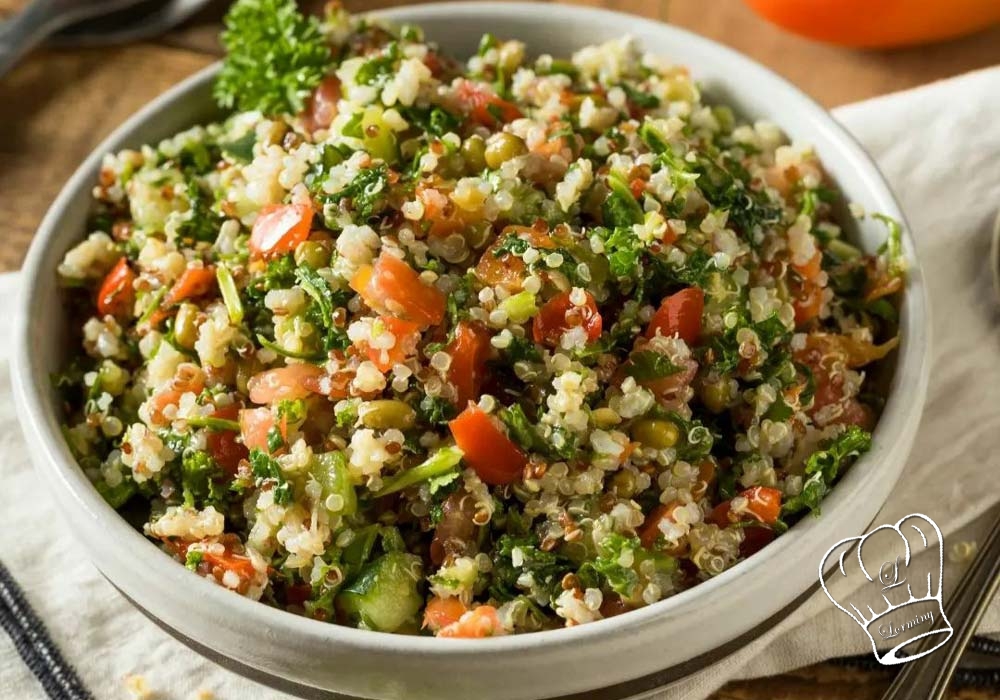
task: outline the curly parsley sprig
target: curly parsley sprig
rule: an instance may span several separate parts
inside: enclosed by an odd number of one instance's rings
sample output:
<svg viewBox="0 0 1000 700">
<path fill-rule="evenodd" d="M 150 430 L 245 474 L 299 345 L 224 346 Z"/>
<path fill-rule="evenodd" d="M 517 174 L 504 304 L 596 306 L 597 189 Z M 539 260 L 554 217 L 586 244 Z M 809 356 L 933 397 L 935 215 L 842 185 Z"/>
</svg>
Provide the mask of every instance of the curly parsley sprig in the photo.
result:
<svg viewBox="0 0 1000 700">
<path fill-rule="evenodd" d="M 322 34 L 318 19 L 301 14 L 293 0 L 238 0 L 226 15 L 222 42 L 226 50 L 226 57 L 214 88 L 214 97 L 222 108 L 244 111 L 258 110 L 267 115 L 298 113 L 302 110 L 310 93 L 322 80 L 332 62 L 331 52 Z"/>
</svg>

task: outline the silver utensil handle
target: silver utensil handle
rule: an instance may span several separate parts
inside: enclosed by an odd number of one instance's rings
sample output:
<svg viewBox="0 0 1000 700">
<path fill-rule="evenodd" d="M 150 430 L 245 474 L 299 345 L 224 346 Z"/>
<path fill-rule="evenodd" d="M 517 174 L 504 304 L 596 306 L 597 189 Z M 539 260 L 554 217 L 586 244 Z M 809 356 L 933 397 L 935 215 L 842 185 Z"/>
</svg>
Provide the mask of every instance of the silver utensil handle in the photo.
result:
<svg viewBox="0 0 1000 700">
<path fill-rule="evenodd" d="M 0 76 L 9 71 L 21 57 L 44 40 L 48 35 L 64 26 L 66 22 L 57 3 L 47 0 L 34 0 L 22 11 L 0 24 Z"/>
<path fill-rule="evenodd" d="M 952 677 L 960 659 L 988 606 L 1000 586 L 1000 518 L 999 516 L 983 542 L 981 550 L 956 590 L 946 608 L 947 616 L 954 630 L 952 639 L 939 650 L 919 660 L 905 665 L 881 700 L 941 700 L 946 694 Z"/>
</svg>

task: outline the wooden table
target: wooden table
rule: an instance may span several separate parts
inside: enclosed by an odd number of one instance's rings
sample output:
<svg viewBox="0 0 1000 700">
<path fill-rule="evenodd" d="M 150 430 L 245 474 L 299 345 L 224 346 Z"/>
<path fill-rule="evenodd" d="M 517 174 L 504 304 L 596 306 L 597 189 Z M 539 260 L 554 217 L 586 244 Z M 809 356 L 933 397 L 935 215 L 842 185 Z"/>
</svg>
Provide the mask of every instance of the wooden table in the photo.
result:
<svg viewBox="0 0 1000 700">
<path fill-rule="evenodd" d="M 0 83 L 0 234 L 5 243 L 0 250 L 0 271 L 17 269 L 39 221 L 55 194 L 85 155 L 117 125 L 138 108 L 178 80 L 213 61 L 219 53 L 216 36 L 223 7 L 211 7 L 185 26 L 156 41 L 103 50 L 44 51 L 34 54 Z M 833 106 L 910 87 L 1000 62 L 1000 27 L 970 37 L 932 46 L 892 51 L 852 51 L 816 44 L 786 33 L 755 17 L 739 0 L 580 0 L 580 4 L 599 6 L 668 21 L 734 47 L 779 72 L 826 105 Z M 888 673 L 871 673 L 826 663 L 769 679 L 729 684 L 715 695 L 716 700 L 782 700 L 805 697 L 814 700 L 873 700 L 879 697 L 891 678 Z M 359 10 L 393 6 L 414 0 L 344 0 L 349 9 Z M 26 0 L 0 0 L 0 15 L 23 7 Z M 969 691 L 955 694 L 956 698 L 983 698 L 1000 696 Z"/>
</svg>

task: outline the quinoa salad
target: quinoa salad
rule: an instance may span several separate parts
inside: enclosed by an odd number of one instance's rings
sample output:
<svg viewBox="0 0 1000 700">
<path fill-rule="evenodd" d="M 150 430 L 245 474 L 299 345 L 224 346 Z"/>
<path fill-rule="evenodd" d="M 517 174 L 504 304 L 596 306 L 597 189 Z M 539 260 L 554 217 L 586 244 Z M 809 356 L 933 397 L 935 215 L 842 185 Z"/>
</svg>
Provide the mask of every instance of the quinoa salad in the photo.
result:
<svg viewBox="0 0 1000 700">
<path fill-rule="evenodd" d="M 898 223 L 884 216 L 886 243 L 872 256 L 846 241 L 834 212 L 866 215 L 842 200 L 809 145 L 790 142 L 772 122 L 744 123 L 725 105 L 705 102 L 694 76 L 625 38 L 581 49 L 571 56 L 531 55 L 516 37 L 483 36 L 477 54 L 463 61 L 444 54 L 414 26 L 389 27 L 329 5 L 320 17 L 304 17 L 290 0 L 238 0 L 226 18 L 226 57 L 214 87 L 222 119 L 104 159 L 86 238 L 68 252 L 58 270 L 73 321 L 74 352 L 54 383 L 64 405 L 66 441 L 98 492 L 180 566 L 248 598 L 322 621 L 380 631 L 455 637 L 482 637 L 574 626 L 649 605 L 718 575 L 761 549 L 801 517 L 819 515 L 822 500 L 869 442 L 884 399 L 875 371 L 897 344 L 897 311 L 905 274 Z"/>
</svg>

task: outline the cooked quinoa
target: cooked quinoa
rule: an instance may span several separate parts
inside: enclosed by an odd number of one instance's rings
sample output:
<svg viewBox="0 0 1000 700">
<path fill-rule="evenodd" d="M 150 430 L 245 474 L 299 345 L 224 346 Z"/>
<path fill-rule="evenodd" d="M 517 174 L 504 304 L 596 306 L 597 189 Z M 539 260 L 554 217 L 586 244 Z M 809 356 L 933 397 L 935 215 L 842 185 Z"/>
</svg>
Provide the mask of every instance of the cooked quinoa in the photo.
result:
<svg viewBox="0 0 1000 700">
<path fill-rule="evenodd" d="M 561 57 L 531 57 L 522 42 L 487 35 L 465 64 L 443 54 L 414 27 L 389 28 L 330 6 L 322 19 L 304 18 L 289 0 L 239 0 L 227 19 L 227 57 L 215 89 L 225 120 L 189 129 L 154 145 L 107 155 L 96 186 L 89 232 L 57 269 L 80 329 L 78 351 L 55 382 L 65 401 L 67 441 L 94 486 L 167 554 L 199 575 L 266 604 L 329 622 L 391 632 L 477 637 L 577 625 L 654 603 L 725 571 L 770 542 L 819 504 L 849 464 L 868 448 L 882 398 L 868 374 L 896 345 L 896 310 L 903 279 L 899 225 L 886 218 L 887 244 L 873 257 L 843 239 L 833 209 L 846 210 L 813 151 L 768 122 L 744 123 L 725 105 L 705 103 L 694 77 L 623 38 Z"/>
</svg>

